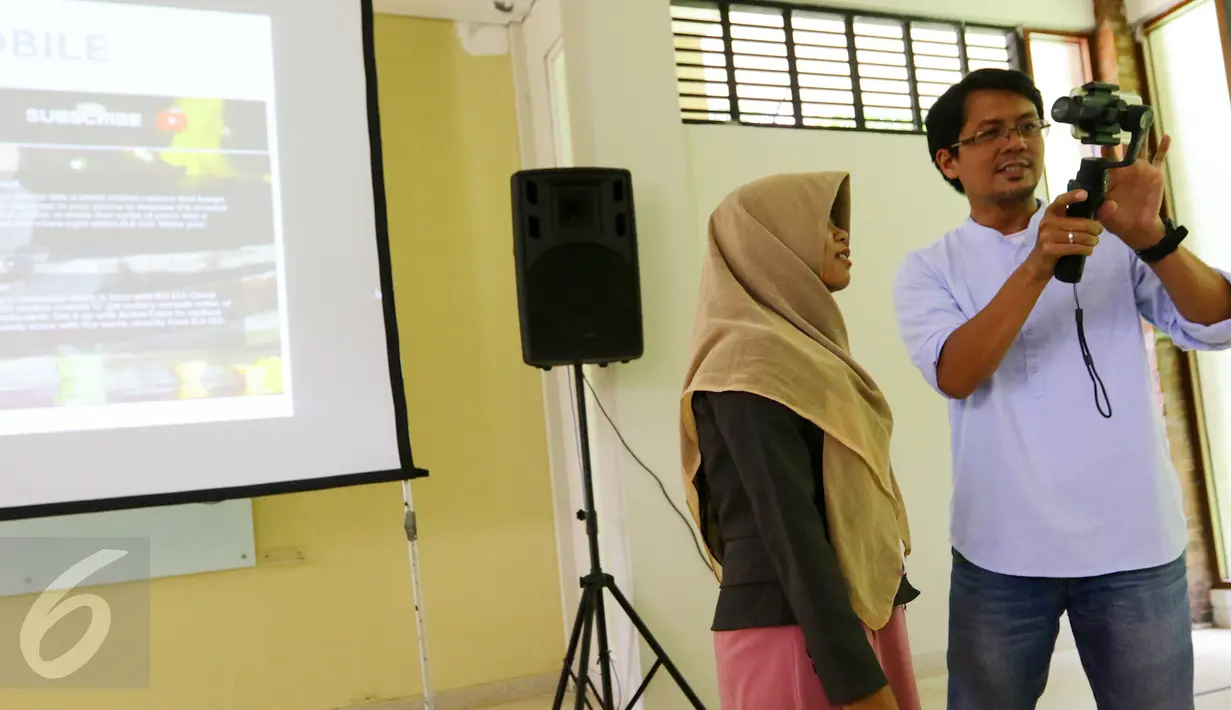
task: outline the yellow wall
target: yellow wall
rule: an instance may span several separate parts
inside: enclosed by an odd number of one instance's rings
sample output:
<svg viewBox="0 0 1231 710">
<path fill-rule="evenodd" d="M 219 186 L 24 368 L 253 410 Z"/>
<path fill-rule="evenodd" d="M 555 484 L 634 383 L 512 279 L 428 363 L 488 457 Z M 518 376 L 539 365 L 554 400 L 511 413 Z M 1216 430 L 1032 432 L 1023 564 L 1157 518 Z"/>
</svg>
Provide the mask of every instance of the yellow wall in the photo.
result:
<svg viewBox="0 0 1231 710">
<path fill-rule="evenodd" d="M 519 165 L 510 57 L 471 57 L 459 47 L 453 23 L 382 17 L 377 22 L 378 60 L 397 305 L 416 462 L 433 474 L 413 487 L 420 516 L 421 558 L 434 686 L 439 690 L 556 671 L 563 652 L 560 599 L 541 396 L 537 372 L 521 364 L 511 249 L 508 177 Z M 393 484 L 255 500 L 257 551 L 302 550 L 303 562 L 155 581 L 152 586 L 152 687 L 143 690 L 17 691 L 0 688 L 0 706 L 6 710 L 320 710 L 418 694 L 420 686 L 406 543 L 401 532 L 401 485 Z M 1 607 L 29 600 L 0 600 Z"/>
</svg>

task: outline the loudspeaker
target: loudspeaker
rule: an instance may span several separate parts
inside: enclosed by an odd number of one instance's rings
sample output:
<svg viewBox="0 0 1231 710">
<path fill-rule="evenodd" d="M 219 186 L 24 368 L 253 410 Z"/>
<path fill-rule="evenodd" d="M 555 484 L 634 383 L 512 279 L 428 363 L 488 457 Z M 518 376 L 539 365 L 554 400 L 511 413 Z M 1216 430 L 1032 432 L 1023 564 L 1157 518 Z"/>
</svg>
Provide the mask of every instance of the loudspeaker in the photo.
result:
<svg viewBox="0 0 1231 710">
<path fill-rule="evenodd" d="M 643 355 L 642 313 L 634 206 L 631 175 L 627 170 L 589 167 L 517 171 L 512 178 L 514 253 L 523 357 L 526 364 L 546 369 L 559 365 L 625 363 Z"/>
</svg>

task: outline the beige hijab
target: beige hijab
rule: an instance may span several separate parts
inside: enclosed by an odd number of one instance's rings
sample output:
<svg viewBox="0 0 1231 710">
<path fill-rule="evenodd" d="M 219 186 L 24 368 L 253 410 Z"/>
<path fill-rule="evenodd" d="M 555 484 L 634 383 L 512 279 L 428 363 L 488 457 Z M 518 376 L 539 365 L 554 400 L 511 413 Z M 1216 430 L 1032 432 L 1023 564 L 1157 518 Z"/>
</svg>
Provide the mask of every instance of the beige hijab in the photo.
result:
<svg viewBox="0 0 1231 710">
<path fill-rule="evenodd" d="M 711 216 L 688 372 L 681 402 L 683 476 L 690 509 L 708 544 L 719 579 L 722 544 L 715 511 L 701 508 L 696 483 L 701 461 L 691 399 L 694 392 L 744 391 L 777 401 L 818 426 L 826 435 L 822 459 L 824 496 L 830 535 L 857 614 L 870 629 L 882 629 L 889 621 L 903 571 L 903 555 L 910 552 L 909 526 L 889 457 L 892 420 L 888 404 L 871 377 L 850 357 L 845 323 L 835 300 L 820 278 L 829 222 L 849 231 L 850 213 L 849 175 L 841 172 L 775 175 L 745 185 L 726 197 Z"/>
</svg>

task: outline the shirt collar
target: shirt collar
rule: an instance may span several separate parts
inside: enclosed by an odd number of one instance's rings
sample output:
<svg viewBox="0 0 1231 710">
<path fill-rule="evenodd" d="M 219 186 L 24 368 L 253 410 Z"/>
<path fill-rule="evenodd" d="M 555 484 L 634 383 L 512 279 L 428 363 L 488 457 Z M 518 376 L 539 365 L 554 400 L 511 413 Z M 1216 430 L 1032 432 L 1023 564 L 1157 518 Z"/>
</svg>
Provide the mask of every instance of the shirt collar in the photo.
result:
<svg viewBox="0 0 1231 710">
<path fill-rule="evenodd" d="M 994 229 L 981 225 L 974 221 L 972 217 L 967 216 L 959 230 L 964 234 L 976 237 L 994 237 L 1002 243 L 1015 244 L 1024 240 L 1032 235 L 1036 235 L 1041 221 L 1046 213 L 1046 205 L 1042 200 L 1036 198 L 1036 209 L 1027 227 L 1023 230 L 1014 234 L 1005 235 Z"/>
</svg>

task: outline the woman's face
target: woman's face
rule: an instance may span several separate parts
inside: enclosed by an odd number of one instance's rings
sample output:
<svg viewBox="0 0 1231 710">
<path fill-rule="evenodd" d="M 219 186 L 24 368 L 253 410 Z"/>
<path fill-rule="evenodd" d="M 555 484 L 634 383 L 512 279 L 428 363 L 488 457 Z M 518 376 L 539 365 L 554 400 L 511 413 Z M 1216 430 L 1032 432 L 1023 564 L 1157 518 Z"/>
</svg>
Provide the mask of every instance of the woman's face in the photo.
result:
<svg viewBox="0 0 1231 710">
<path fill-rule="evenodd" d="M 827 228 L 826 241 L 820 276 L 822 281 L 831 292 L 837 292 L 842 290 L 850 284 L 852 263 L 850 259 L 849 234 L 830 222 Z"/>
</svg>

